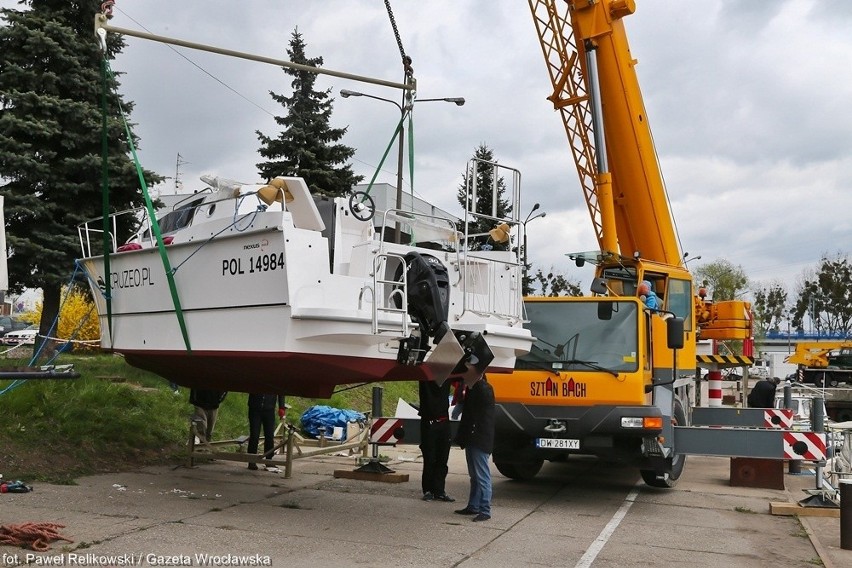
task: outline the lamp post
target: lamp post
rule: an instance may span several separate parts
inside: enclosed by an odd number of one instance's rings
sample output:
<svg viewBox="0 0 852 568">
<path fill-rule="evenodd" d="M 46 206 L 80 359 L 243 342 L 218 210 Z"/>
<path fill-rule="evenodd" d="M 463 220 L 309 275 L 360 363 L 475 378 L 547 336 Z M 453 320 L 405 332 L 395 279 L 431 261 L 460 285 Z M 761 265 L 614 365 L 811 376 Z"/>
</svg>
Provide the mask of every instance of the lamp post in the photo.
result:
<svg viewBox="0 0 852 568">
<path fill-rule="evenodd" d="M 546 216 L 546 212 L 541 212 L 535 215 L 532 214 L 539 209 L 540 205 L 539 203 L 535 203 L 526 218 L 522 223 L 523 229 L 523 271 L 522 288 L 526 285 L 528 266 L 528 251 L 527 228 L 527 223 L 538 218 L 543 218 Z"/>
<path fill-rule="evenodd" d="M 400 112 L 400 120 L 398 132 L 398 154 L 396 184 L 396 209 L 402 210 L 402 186 L 404 155 L 404 119 L 406 111 L 410 110 L 412 104 L 403 105 L 393 100 L 364 93 L 343 89 L 339 91 L 342 98 L 355 97 L 364 97 L 390 103 L 396 106 Z M 411 102 L 432 102 L 437 101 L 453 103 L 458 106 L 463 106 L 465 103 L 465 99 L 461 97 L 447 97 L 445 98 L 415 99 Z M 400 225 L 397 223 L 395 231 L 395 237 L 394 242 L 400 243 Z"/>
</svg>

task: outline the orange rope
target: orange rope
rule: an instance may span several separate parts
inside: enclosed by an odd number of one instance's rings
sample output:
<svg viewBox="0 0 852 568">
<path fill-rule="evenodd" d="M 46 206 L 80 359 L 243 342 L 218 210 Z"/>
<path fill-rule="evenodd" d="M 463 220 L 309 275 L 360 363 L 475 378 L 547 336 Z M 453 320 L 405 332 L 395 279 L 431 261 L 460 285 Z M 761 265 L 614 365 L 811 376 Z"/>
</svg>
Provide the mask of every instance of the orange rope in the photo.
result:
<svg viewBox="0 0 852 568">
<path fill-rule="evenodd" d="M 57 529 L 65 528 L 65 525 L 50 523 L 38 523 L 29 522 L 18 525 L 0 525 L 0 545 L 8 545 L 17 547 L 28 546 L 33 550 L 38 551 L 46 551 L 50 549 L 50 543 L 53 541 L 62 540 L 71 543 L 75 542 L 63 536 L 57 532 Z"/>
</svg>

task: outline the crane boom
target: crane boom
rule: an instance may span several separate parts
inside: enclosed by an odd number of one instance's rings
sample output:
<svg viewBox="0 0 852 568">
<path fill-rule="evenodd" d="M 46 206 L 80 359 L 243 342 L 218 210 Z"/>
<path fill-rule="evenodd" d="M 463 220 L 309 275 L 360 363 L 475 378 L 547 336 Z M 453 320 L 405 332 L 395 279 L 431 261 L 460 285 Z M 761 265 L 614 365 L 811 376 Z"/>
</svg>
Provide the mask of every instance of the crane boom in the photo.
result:
<svg viewBox="0 0 852 568">
<path fill-rule="evenodd" d="M 561 115 L 599 245 L 602 250 L 632 257 L 638 252 L 642 258 L 670 266 L 682 266 L 682 256 L 635 69 L 636 61 L 631 56 L 622 18 L 635 12 L 633 0 L 528 0 L 554 90 L 548 98 Z M 610 171 L 600 171 L 597 140 L 606 140 L 606 162 Z M 596 67 L 597 81 L 589 81 L 591 66 Z M 595 90 L 600 98 L 601 109 L 594 109 Z M 603 132 L 595 132 L 596 124 L 602 124 Z M 596 122 L 595 114 L 599 112 L 603 120 Z"/>
</svg>

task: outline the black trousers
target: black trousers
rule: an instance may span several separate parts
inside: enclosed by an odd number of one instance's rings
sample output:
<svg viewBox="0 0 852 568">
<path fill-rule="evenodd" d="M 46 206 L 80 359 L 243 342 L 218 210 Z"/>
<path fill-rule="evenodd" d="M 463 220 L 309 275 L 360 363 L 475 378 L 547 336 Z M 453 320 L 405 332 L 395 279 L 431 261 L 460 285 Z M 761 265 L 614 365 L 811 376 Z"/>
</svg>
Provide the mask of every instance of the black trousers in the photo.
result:
<svg viewBox="0 0 852 568">
<path fill-rule="evenodd" d="M 445 493 L 445 484 L 448 471 L 448 461 L 451 443 L 451 433 L 450 422 L 447 420 L 431 423 L 427 420 L 421 420 L 420 428 L 421 432 L 421 441 L 420 448 L 423 456 L 422 489 L 423 493 L 429 492 L 437 496 Z"/>
<path fill-rule="evenodd" d="M 274 434 L 276 423 L 276 411 L 274 407 L 269 409 L 261 409 L 249 408 L 248 412 L 250 431 L 247 452 L 250 454 L 256 454 L 258 449 L 261 426 L 263 427 L 264 439 L 264 458 L 271 459 L 273 455 L 275 443 Z"/>
</svg>

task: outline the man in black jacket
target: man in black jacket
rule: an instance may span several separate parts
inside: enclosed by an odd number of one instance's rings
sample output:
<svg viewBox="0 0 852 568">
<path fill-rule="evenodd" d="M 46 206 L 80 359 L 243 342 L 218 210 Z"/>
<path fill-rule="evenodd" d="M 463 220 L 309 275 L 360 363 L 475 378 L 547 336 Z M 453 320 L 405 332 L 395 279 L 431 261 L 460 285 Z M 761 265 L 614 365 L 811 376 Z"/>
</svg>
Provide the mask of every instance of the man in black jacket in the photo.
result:
<svg viewBox="0 0 852 568">
<path fill-rule="evenodd" d="M 495 412 L 494 390 L 483 375 L 465 394 L 463 410 L 457 436 L 457 443 L 464 449 L 470 480 L 470 491 L 467 506 L 454 512 L 464 515 L 474 515 L 473 521 L 485 521 L 491 519 L 491 509 L 492 487 L 489 460 L 494 444 Z"/>
<path fill-rule="evenodd" d="M 263 459 L 270 459 L 274 458 L 275 442 L 274 436 L 276 423 L 276 402 L 278 409 L 278 417 L 283 420 L 286 414 L 286 407 L 284 395 L 250 393 L 248 397 L 248 417 L 250 426 L 247 453 L 252 455 L 257 453 L 261 429 L 262 426 L 264 437 L 264 450 Z M 251 470 L 258 470 L 256 462 L 250 462 L 247 468 Z"/>
<path fill-rule="evenodd" d="M 201 444 L 209 444 L 212 440 L 212 434 L 216 422 L 219 406 L 227 395 L 227 391 L 221 391 L 202 389 L 191 389 L 190 394 L 189 401 L 195 407 L 192 419 L 195 426 L 195 432 Z"/>
<path fill-rule="evenodd" d="M 423 467 L 421 483 L 424 501 L 438 500 L 452 503 L 456 500 L 445 493 L 445 484 L 448 471 L 448 461 L 451 443 L 451 431 L 449 417 L 449 397 L 451 381 L 447 380 L 440 386 L 434 381 L 419 381 L 420 409 L 419 407 L 421 440 L 420 447 L 423 458 Z"/>
<path fill-rule="evenodd" d="M 774 377 L 772 378 L 766 378 L 757 382 L 747 397 L 748 406 L 752 408 L 774 408 L 775 396 L 777 386 L 780 382 L 780 378 Z"/>
</svg>

